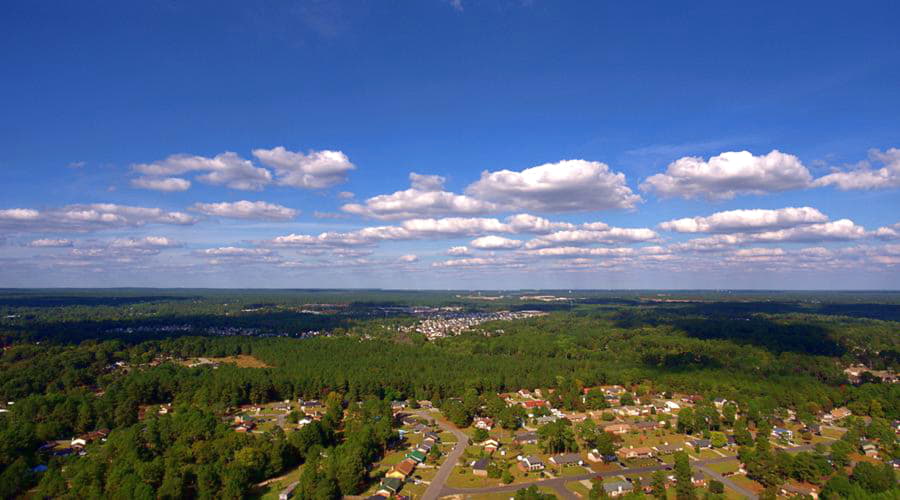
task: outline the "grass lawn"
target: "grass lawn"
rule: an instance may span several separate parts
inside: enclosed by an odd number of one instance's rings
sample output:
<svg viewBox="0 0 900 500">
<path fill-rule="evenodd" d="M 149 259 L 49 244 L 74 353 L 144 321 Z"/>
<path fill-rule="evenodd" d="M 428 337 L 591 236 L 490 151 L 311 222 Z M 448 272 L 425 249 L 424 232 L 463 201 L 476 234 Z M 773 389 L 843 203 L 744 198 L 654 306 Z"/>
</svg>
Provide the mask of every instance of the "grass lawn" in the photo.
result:
<svg viewBox="0 0 900 500">
<path fill-rule="evenodd" d="M 698 455 L 692 448 L 689 452 L 691 457 L 695 458 L 699 457 L 701 459 L 709 459 L 722 458 L 722 456 L 718 454 L 711 449 L 702 449 Z"/>
<path fill-rule="evenodd" d="M 633 446 L 638 447 L 643 446 L 652 447 L 667 443 L 670 444 L 680 444 L 687 440 L 686 436 L 680 434 L 668 433 L 664 433 L 658 436 L 654 431 L 649 433 L 627 434 L 623 436 L 623 446 Z"/>
<path fill-rule="evenodd" d="M 822 436 L 831 437 L 837 439 L 841 437 L 846 432 L 835 429 L 826 427 L 823 427 L 821 431 Z"/>
<path fill-rule="evenodd" d="M 569 490 L 574 492 L 579 495 L 583 498 L 587 498 L 589 494 L 590 489 L 584 485 L 581 481 L 573 481 L 565 484 L 565 487 Z"/>
<path fill-rule="evenodd" d="M 721 474 L 732 473 L 737 471 L 740 467 L 740 462 L 736 460 L 726 462 L 711 464 L 707 466 L 709 468 Z"/>
<path fill-rule="evenodd" d="M 466 499 L 479 500 L 508 500 L 516 495 L 514 490 L 509 492 L 497 493 L 484 494 L 480 494 L 476 496 L 465 496 Z M 556 496 L 557 494 L 555 490 L 548 488 L 543 487 L 539 489 L 540 493 L 549 494 Z"/>
<path fill-rule="evenodd" d="M 553 472 L 554 475 L 558 477 L 564 477 L 581 475 L 593 472 L 583 466 L 575 466 L 563 467 L 555 469 Z"/>
<path fill-rule="evenodd" d="M 629 468 L 645 467 L 650 466 L 655 466 L 660 464 L 654 459 L 636 459 L 632 460 L 625 461 L 625 466 Z"/>
<path fill-rule="evenodd" d="M 474 475 L 469 468 L 456 467 L 453 471 L 448 479 L 446 484 L 451 487 L 462 488 L 476 488 L 494 486 L 502 484 L 500 480 L 495 478 L 483 477 Z"/>
<path fill-rule="evenodd" d="M 444 431 L 446 432 L 441 432 L 439 435 L 442 443 L 454 443 L 458 442 L 456 437 L 453 433 Z"/>
<path fill-rule="evenodd" d="M 758 483 L 750 479 L 743 475 L 735 475 L 728 478 L 731 479 L 730 480 L 741 486 L 757 493 L 764 491 L 764 487 Z"/>
<path fill-rule="evenodd" d="M 589 466 L 594 472 L 603 472 L 618 471 L 622 469 L 618 464 L 614 463 L 604 463 L 600 462 L 596 463 L 592 463 L 588 462 Z"/>
</svg>

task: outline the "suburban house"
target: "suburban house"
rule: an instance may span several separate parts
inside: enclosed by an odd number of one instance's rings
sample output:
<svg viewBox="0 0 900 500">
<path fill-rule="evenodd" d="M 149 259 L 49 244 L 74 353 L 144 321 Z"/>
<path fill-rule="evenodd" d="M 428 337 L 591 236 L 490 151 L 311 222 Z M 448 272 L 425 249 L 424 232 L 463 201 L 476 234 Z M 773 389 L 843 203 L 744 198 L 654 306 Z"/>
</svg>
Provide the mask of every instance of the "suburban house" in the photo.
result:
<svg viewBox="0 0 900 500">
<path fill-rule="evenodd" d="M 696 439 L 686 442 L 690 447 L 695 448 L 704 449 L 708 449 L 712 447 L 711 440 L 707 439 Z"/>
<path fill-rule="evenodd" d="M 534 444 L 538 442 L 538 436 L 536 432 L 531 431 L 527 432 L 520 433 L 515 436 L 514 441 L 518 444 Z"/>
<path fill-rule="evenodd" d="M 552 456 L 549 460 L 555 465 L 562 466 L 584 465 L 584 463 L 580 455 L 576 453 L 569 453 Z"/>
<path fill-rule="evenodd" d="M 409 476 L 414 472 L 416 466 L 416 462 L 410 459 L 405 459 L 400 462 L 392 467 L 385 477 L 394 477 L 400 479 L 405 479 Z"/>
<path fill-rule="evenodd" d="M 615 424 L 611 424 L 606 426 L 603 430 L 610 433 L 619 435 L 628 433 L 631 429 L 631 425 L 626 423 L 619 423 Z"/>
<path fill-rule="evenodd" d="M 524 402 L 523 405 L 526 409 L 530 409 L 542 407 L 546 407 L 547 405 L 545 401 L 541 400 L 530 400 Z"/>
<path fill-rule="evenodd" d="M 492 454 L 494 452 L 499 448 L 500 444 L 499 442 L 493 439 L 489 439 L 482 442 L 481 445 L 484 449 L 486 453 Z"/>
<path fill-rule="evenodd" d="M 607 495 L 611 497 L 618 497 L 629 493 L 633 491 L 633 486 L 630 482 L 623 480 L 615 480 L 611 481 L 606 481 L 603 483 L 603 487 Z"/>
<path fill-rule="evenodd" d="M 494 424 L 491 418 L 484 417 L 479 417 L 474 419 L 474 427 L 480 429 L 484 429 L 482 430 L 488 431 L 492 430 Z"/>
<path fill-rule="evenodd" d="M 479 476 L 485 477 L 489 474 L 487 470 L 490 462 L 488 458 L 483 458 L 477 461 L 473 461 L 471 465 L 473 474 Z"/>
<path fill-rule="evenodd" d="M 654 450 L 648 447 L 632 447 L 626 448 L 622 447 L 617 451 L 617 455 L 620 460 L 651 458 L 654 456 Z"/>
<path fill-rule="evenodd" d="M 426 440 L 429 439 L 433 440 L 434 442 L 438 442 L 442 439 L 440 439 L 440 435 L 432 431 L 431 431 L 424 433 L 424 437 Z"/>
<path fill-rule="evenodd" d="M 818 500 L 819 488 L 813 485 L 805 483 L 789 482 L 782 486 L 781 490 L 782 494 L 789 496 L 807 496 Z"/>
<path fill-rule="evenodd" d="M 696 487 L 705 487 L 707 483 L 707 480 L 704 474 L 700 471 L 694 471 L 692 475 L 692 484 Z"/>
<path fill-rule="evenodd" d="M 521 470 L 526 471 L 542 471 L 545 467 L 544 463 L 538 458 L 533 456 L 527 456 L 520 461 L 518 465 Z"/>
<path fill-rule="evenodd" d="M 793 431 L 784 428 L 776 427 L 770 432 L 772 436 L 779 439 L 783 439 L 789 441 L 793 439 Z"/>
<path fill-rule="evenodd" d="M 648 421 L 644 422 L 638 422 L 633 425 L 634 429 L 641 431 L 647 431 L 656 429 L 660 426 L 659 422 L 653 421 Z"/>
<path fill-rule="evenodd" d="M 665 444 L 658 445 L 654 448 L 657 453 L 664 455 L 672 454 L 683 449 L 683 444 L 675 444 L 663 443 Z"/>
<path fill-rule="evenodd" d="M 852 415 L 852 412 L 848 408 L 844 407 L 840 407 L 834 409 L 829 413 L 825 415 L 824 420 L 831 422 L 836 422 L 841 420 Z"/>
<path fill-rule="evenodd" d="M 417 463 L 423 463 L 426 459 L 426 455 L 420 451 L 414 450 L 405 455 L 405 458 L 413 460 Z"/>
<path fill-rule="evenodd" d="M 380 488 L 385 491 L 392 495 L 397 493 L 402 487 L 403 483 L 400 479 L 394 478 L 383 478 L 380 484 Z"/>
</svg>

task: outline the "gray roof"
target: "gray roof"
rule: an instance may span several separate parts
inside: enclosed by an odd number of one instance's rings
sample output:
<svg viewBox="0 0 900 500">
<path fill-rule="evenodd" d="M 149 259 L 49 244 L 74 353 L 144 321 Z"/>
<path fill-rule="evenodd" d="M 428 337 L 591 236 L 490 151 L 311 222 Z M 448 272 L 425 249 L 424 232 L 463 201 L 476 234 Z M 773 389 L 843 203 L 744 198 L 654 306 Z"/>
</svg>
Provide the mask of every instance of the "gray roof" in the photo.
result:
<svg viewBox="0 0 900 500">
<path fill-rule="evenodd" d="M 563 464 L 576 463 L 581 461 L 581 456 L 576 453 L 568 453 L 557 455 L 552 457 L 552 462 L 559 464 Z"/>
</svg>

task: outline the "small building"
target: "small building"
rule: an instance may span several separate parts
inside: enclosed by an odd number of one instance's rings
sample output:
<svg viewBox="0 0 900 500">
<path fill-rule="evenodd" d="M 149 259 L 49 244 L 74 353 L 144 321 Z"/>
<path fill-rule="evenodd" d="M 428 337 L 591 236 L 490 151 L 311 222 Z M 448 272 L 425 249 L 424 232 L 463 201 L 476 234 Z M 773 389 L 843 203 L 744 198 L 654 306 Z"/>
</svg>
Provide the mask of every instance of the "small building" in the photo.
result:
<svg viewBox="0 0 900 500">
<path fill-rule="evenodd" d="M 477 461 L 473 461 L 471 465 L 473 474 L 477 476 L 486 477 L 488 474 L 488 467 L 491 461 L 487 458 L 483 458 Z"/>
<path fill-rule="evenodd" d="M 418 464 L 424 462 L 426 459 L 426 455 L 420 451 L 414 450 L 406 454 L 404 458 L 410 459 L 414 461 Z"/>
<path fill-rule="evenodd" d="M 405 459 L 396 464 L 390 469 L 386 475 L 386 477 L 392 477 L 404 480 L 414 472 L 416 466 L 416 462 L 410 459 Z"/>
<path fill-rule="evenodd" d="M 380 487 L 381 489 L 391 494 L 392 495 L 398 493 L 402 487 L 403 481 L 399 479 L 387 477 L 381 480 Z"/>
<path fill-rule="evenodd" d="M 603 487 L 607 495 L 611 497 L 616 497 L 625 495 L 633 491 L 633 486 L 630 482 L 623 480 L 615 480 L 611 481 L 607 481 L 603 482 Z"/>
<path fill-rule="evenodd" d="M 695 439 L 687 442 L 690 447 L 695 449 L 699 448 L 700 449 L 708 449 L 712 447 L 711 440 L 707 439 Z"/>
<path fill-rule="evenodd" d="M 527 472 L 530 471 L 540 471 L 545 469 L 544 463 L 538 458 L 534 456 L 527 456 L 520 461 L 518 465 L 520 469 Z"/>
<path fill-rule="evenodd" d="M 553 456 L 549 459 L 552 464 L 559 466 L 566 466 L 583 465 L 584 463 L 580 455 L 576 453 L 567 453 Z"/>
<path fill-rule="evenodd" d="M 495 452 L 500 446 L 499 442 L 493 439 L 487 439 L 481 443 L 481 445 L 485 451 L 487 453 L 491 454 Z"/>
<path fill-rule="evenodd" d="M 663 443 L 665 444 L 658 445 L 654 448 L 656 452 L 662 455 L 667 455 L 675 453 L 683 449 L 683 444 L 675 444 Z"/>
<path fill-rule="evenodd" d="M 536 444 L 538 441 L 538 436 L 536 432 L 531 431 L 519 433 L 515 436 L 514 441 L 518 444 L 522 445 L 527 444 Z"/>
<path fill-rule="evenodd" d="M 825 421 L 835 422 L 839 421 L 852 415 L 852 412 L 848 408 L 844 407 L 840 407 L 834 409 L 829 413 L 825 415 Z"/>
<path fill-rule="evenodd" d="M 692 477 L 692 482 L 693 486 L 698 487 L 705 487 L 707 483 L 707 480 L 705 476 L 702 472 L 698 470 L 693 472 Z"/>
<path fill-rule="evenodd" d="M 489 431 L 493 429 L 494 425 L 493 420 L 487 417 L 479 417 L 474 420 L 474 427 L 478 429 L 483 429 L 481 430 Z"/>
<path fill-rule="evenodd" d="M 789 441 L 793 439 L 793 431 L 788 429 L 779 427 L 772 428 L 771 435 L 778 439 L 783 439 Z"/>
<path fill-rule="evenodd" d="M 652 458 L 654 455 L 654 450 L 648 447 L 630 447 L 626 448 L 624 447 L 617 450 L 617 455 L 620 460 L 642 459 L 647 458 Z"/>
<path fill-rule="evenodd" d="M 606 426 L 603 430 L 613 434 L 620 435 L 628 433 L 631 429 L 631 425 L 626 423 L 618 423 L 612 424 Z"/>
</svg>

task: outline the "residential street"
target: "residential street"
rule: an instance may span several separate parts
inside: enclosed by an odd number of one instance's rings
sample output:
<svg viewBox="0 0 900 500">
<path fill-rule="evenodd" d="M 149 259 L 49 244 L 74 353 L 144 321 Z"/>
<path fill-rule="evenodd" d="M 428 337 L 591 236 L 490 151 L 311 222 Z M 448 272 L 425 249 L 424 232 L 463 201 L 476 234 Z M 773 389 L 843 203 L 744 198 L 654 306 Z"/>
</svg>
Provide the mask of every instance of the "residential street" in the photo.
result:
<svg viewBox="0 0 900 500">
<path fill-rule="evenodd" d="M 414 413 L 420 417 L 436 421 L 441 427 L 445 431 L 452 433 L 457 439 L 457 444 L 449 454 L 433 479 L 422 497 L 423 500 L 436 500 L 443 494 L 444 486 L 458 461 L 465 451 L 469 440 L 467 435 L 453 426 L 440 420 L 436 419 L 434 415 L 426 411 L 418 411 Z"/>
<path fill-rule="evenodd" d="M 471 495 L 508 492 L 512 493 L 520 489 L 533 485 L 554 489 L 561 498 L 576 499 L 576 495 L 565 487 L 566 483 L 583 480 L 588 480 L 597 477 L 612 477 L 628 474 L 638 474 L 671 469 L 671 465 L 663 464 L 653 466 L 629 468 L 614 471 L 586 473 L 577 475 L 539 480 L 514 484 L 477 488 L 456 488 L 444 486 L 458 459 L 465 449 L 465 445 L 457 444 L 447 461 L 446 461 L 422 498 L 426 500 L 435 500 L 440 497 L 451 495 Z M 718 458 L 692 461 L 691 465 L 701 471 L 710 478 L 721 481 L 742 495 L 755 500 L 758 496 L 751 491 L 744 488 L 706 466 L 712 464 L 724 462 L 736 459 L 736 454 Z M 438 423 L 446 430 L 454 433 L 458 437 L 465 436 L 462 432 L 439 421 Z M 813 449 L 813 445 L 803 445 L 785 449 L 791 451 L 808 451 Z"/>
</svg>

